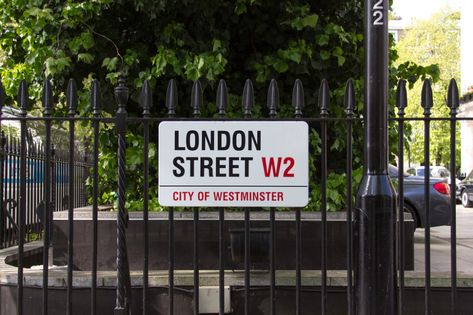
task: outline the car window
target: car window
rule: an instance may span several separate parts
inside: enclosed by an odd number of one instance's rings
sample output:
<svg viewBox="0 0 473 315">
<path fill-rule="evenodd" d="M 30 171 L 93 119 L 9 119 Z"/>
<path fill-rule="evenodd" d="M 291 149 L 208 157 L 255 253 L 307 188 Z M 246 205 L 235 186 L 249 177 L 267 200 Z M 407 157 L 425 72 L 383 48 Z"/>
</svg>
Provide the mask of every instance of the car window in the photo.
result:
<svg viewBox="0 0 473 315">
<path fill-rule="evenodd" d="M 424 169 L 417 169 L 417 176 L 424 176 L 425 172 L 424 174 Z"/>
<path fill-rule="evenodd" d="M 413 168 L 409 169 L 406 171 L 406 172 L 411 175 L 415 176 L 416 175 L 415 170 L 416 169 L 411 169 Z"/>
<path fill-rule="evenodd" d="M 471 171 L 467 178 L 467 180 L 473 180 L 473 171 Z"/>
</svg>

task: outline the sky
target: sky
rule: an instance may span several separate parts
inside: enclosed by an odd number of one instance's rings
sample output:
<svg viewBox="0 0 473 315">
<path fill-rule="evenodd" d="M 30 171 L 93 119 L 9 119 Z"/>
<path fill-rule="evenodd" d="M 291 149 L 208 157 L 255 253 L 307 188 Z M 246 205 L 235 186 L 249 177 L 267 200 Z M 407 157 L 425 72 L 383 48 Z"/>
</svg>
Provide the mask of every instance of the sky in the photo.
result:
<svg viewBox="0 0 473 315">
<path fill-rule="evenodd" d="M 434 13 L 442 8 L 448 4 L 451 8 L 460 8 L 462 2 L 468 2 L 473 0 L 393 0 L 393 10 L 395 14 L 406 20 L 410 20 L 412 18 L 423 19 L 427 19 Z"/>
</svg>

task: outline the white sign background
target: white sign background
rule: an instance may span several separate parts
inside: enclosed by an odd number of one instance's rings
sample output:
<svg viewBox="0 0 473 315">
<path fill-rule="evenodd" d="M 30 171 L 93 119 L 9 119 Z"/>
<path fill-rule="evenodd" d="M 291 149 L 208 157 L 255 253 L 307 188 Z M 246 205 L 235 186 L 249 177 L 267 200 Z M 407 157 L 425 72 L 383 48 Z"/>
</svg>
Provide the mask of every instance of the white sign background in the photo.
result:
<svg viewBox="0 0 473 315">
<path fill-rule="evenodd" d="M 164 206 L 235 207 L 305 207 L 308 202 L 308 126 L 306 122 L 298 121 L 166 121 L 159 124 L 159 152 L 158 156 L 159 174 L 159 191 L 158 195 L 159 203 Z M 261 149 L 257 151 L 254 144 L 252 150 L 248 150 L 248 135 L 246 139 L 246 149 L 237 151 L 232 145 L 226 150 L 210 150 L 208 146 L 203 150 L 201 138 L 198 150 L 189 150 L 186 145 L 186 134 L 192 130 L 201 136 L 203 130 L 209 132 L 227 131 L 231 135 L 236 131 L 242 131 L 247 135 L 250 130 L 255 136 L 259 130 Z M 226 176 L 217 178 L 215 167 L 211 178 L 207 169 L 201 174 L 200 157 L 207 157 L 212 159 L 214 168 L 217 157 L 224 158 L 222 164 L 227 167 L 221 170 Z M 271 157 L 275 166 L 281 162 L 278 175 L 268 170 Z M 195 163 L 194 176 L 190 176 L 190 163 L 188 157 L 198 157 Z M 229 176 L 229 157 L 239 166 L 233 169 L 234 177 Z M 180 157 L 178 164 L 183 168 L 177 167 L 173 159 Z M 286 158 L 292 158 L 294 163 L 290 168 L 290 163 Z M 253 158 L 245 163 L 241 158 Z M 285 170 L 287 174 L 293 177 L 283 177 Z M 178 141 L 176 146 L 176 132 L 178 132 Z M 180 176 L 175 176 L 176 171 Z M 247 171 L 248 177 L 244 176 Z"/>
</svg>

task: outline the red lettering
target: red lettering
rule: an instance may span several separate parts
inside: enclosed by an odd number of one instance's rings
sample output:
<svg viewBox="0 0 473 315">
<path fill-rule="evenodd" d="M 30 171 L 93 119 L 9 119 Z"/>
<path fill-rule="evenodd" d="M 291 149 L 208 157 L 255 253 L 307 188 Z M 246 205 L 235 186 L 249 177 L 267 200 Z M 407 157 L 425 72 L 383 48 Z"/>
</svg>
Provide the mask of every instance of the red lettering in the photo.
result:
<svg viewBox="0 0 473 315">
<path fill-rule="evenodd" d="M 288 162 L 289 164 L 286 168 L 284 172 L 283 177 L 294 177 L 294 173 L 290 173 L 291 169 L 293 168 L 295 163 L 294 158 L 290 157 L 286 157 L 284 160 L 284 162 L 285 166 Z"/>
<path fill-rule="evenodd" d="M 273 157 L 270 157 L 269 160 L 269 164 L 267 164 L 266 157 L 262 157 L 263 170 L 264 172 L 265 177 L 270 177 L 272 172 L 273 176 L 272 174 L 273 177 L 278 177 L 279 175 L 282 158 L 280 157 L 277 158 L 277 166 L 275 165 L 275 161 Z"/>
</svg>

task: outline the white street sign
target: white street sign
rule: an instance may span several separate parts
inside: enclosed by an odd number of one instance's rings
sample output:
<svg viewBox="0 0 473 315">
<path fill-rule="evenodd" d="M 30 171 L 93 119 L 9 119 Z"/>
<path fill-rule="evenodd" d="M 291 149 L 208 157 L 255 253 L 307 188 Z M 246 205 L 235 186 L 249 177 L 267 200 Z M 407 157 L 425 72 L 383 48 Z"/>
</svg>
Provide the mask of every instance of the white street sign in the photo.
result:
<svg viewBox="0 0 473 315">
<path fill-rule="evenodd" d="M 166 121 L 159 124 L 159 203 L 164 206 L 233 207 L 304 207 L 308 202 L 308 126 L 306 122 L 296 121 Z"/>
</svg>

